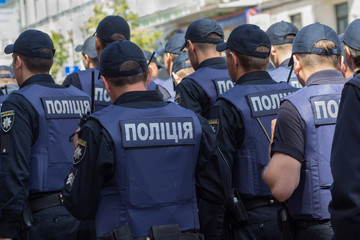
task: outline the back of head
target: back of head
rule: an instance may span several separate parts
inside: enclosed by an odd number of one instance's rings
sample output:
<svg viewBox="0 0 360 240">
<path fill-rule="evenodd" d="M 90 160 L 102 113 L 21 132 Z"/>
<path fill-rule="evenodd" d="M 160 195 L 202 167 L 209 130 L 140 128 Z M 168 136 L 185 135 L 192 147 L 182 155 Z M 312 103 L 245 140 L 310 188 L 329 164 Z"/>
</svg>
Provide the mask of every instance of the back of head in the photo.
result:
<svg viewBox="0 0 360 240">
<path fill-rule="evenodd" d="M 147 62 L 142 50 L 135 44 L 127 40 L 120 40 L 115 42 L 111 43 L 105 48 L 100 57 L 100 74 L 110 81 L 113 85 L 118 86 L 122 86 L 134 84 L 140 82 L 146 82 L 147 77 L 147 73 L 148 67 Z"/>
<path fill-rule="evenodd" d="M 219 51 L 223 51 L 227 49 L 231 51 L 235 52 L 244 71 L 248 72 L 253 71 L 265 71 L 269 62 L 269 58 L 271 46 L 270 40 L 267 34 L 262 30 L 258 26 L 250 24 L 244 24 L 240 25 L 233 30 L 230 35 L 227 42 L 219 44 L 216 49 Z"/>
<path fill-rule="evenodd" d="M 120 16 L 116 16 L 110 15 L 101 20 L 97 27 L 96 32 L 96 36 L 101 40 L 101 44 L 102 44 L 104 49 L 109 43 L 120 40 L 130 40 L 130 28 L 126 20 Z"/>
<path fill-rule="evenodd" d="M 310 25 L 306 26 L 300 30 L 293 41 L 293 45 L 292 54 L 299 54 L 299 59 L 304 67 L 311 69 L 316 68 L 324 68 L 322 69 L 331 68 L 337 68 L 338 62 L 340 58 L 341 52 L 341 44 L 337 34 L 333 29 L 328 26 L 319 23 L 315 23 Z M 293 64 L 293 59 L 290 59 L 289 65 Z"/>
<path fill-rule="evenodd" d="M 201 51 L 207 51 L 216 50 L 216 45 L 224 41 L 224 34 L 222 29 L 219 24 L 215 21 L 207 18 L 199 19 L 191 23 L 187 29 L 185 36 L 185 41 L 186 41 L 189 40 L 197 45 Z M 183 49 L 186 45 L 186 42 L 184 42 Z"/>
<path fill-rule="evenodd" d="M 344 44 L 349 50 L 351 54 L 353 61 L 354 66 L 351 67 L 356 68 L 360 68 L 360 33 L 359 35 L 360 29 L 360 19 L 356 19 L 348 25 L 348 26 L 342 37 L 342 41 Z"/>
<path fill-rule="evenodd" d="M 11 54 L 12 52 L 15 57 L 12 58 L 16 60 L 16 56 L 19 55 L 23 60 L 25 64 L 29 71 L 35 74 L 48 73 L 53 63 L 53 59 L 55 52 L 54 46 L 52 41 L 48 34 L 37 30 L 27 30 L 21 33 L 14 43 L 7 46 L 3 51 L 7 54 Z"/>
</svg>

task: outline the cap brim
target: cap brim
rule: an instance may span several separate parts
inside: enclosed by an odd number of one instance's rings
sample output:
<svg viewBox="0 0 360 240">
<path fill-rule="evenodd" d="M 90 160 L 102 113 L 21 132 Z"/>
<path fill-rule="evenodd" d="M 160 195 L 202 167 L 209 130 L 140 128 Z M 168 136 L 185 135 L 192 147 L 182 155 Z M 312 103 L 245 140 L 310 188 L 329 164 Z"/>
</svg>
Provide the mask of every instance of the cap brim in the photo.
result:
<svg viewBox="0 0 360 240">
<path fill-rule="evenodd" d="M 75 49 L 76 52 L 82 52 L 83 48 L 83 45 L 77 45 Z"/>
<path fill-rule="evenodd" d="M 14 44 L 9 44 L 11 45 L 6 46 L 4 50 L 4 51 L 6 54 L 10 54 L 13 53 L 14 49 Z"/>
<path fill-rule="evenodd" d="M 227 49 L 228 48 L 227 43 L 228 42 L 225 42 L 217 44 L 216 49 L 218 52 L 221 52 Z"/>
</svg>

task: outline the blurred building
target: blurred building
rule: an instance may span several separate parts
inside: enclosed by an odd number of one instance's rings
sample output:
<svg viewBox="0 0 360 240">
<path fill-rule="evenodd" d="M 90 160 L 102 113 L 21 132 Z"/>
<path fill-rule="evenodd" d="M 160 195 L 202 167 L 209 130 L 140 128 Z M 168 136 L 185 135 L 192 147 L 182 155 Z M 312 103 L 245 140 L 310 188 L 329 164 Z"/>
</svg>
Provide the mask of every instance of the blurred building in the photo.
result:
<svg viewBox="0 0 360 240">
<path fill-rule="evenodd" d="M 300 28 L 304 26 L 317 21 L 332 27 L 339 33 L 344 32 L 348 23 L 360 16 L 357 10 L 360 6 L 360 0 L 181 0 L 127 0 L 132 11 L 139 14 L 140 27 L 164 32 L 159 42 L 165 42 L 173 33 L 186 31 L 186 27 L 194 20 L 203 17 L 208 17 L 217 21 L 224 29 L 226 36 L 239 24 L 248 23 L 258 24 L 264 30 L 273 23 L 283 20 L 291 22 Z M 76 65 L 81 67 L 79 54 L 74 53 L 75 46 L 82 43 L 87 36 L 84 27 L 85 22 L 93 15 L 93 8 L 95 3 L 104 3 L 112 0 L 0 0 L 0 48 L 3 49 L 6 44 L 13 42 L 20 32 L 26 29 L 35 28 L 43 31 L 49 34 L 53 31 L 62 34 L 65 38 L 70 40 L 67 46 L 70 56 L 65 64 L 70 67 Z M 11 62 L 11 58 L 0 53 L 0 64 Z M 62 80 L 65 74 L 65 70 L 57 77 Z"/>
</svg>

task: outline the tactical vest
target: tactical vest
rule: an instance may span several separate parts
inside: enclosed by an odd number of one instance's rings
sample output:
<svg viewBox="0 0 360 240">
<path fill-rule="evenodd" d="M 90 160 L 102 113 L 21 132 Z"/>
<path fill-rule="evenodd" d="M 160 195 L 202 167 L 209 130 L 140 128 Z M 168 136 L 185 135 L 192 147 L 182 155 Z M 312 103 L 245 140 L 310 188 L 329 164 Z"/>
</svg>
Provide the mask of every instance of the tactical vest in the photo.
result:
<svg viewBox="0 0 360 240">
<path fill-rule="evenodd" d="M 186 77 L 196 81 L 206 93 L 210 100 L 210 105 L 213 106 L 217 98 L 222 94 L 233 87 L 235 85 L 230 78 L 227 69 L 216 69 L 207 67 L 203 67 Z"/>
<path fill-rule="evenodd" d="M 264 168 L 268 162 L 268 150 L 271 133 L 271 121 L 276 118 L 280 103 L 280 99 L 296 90 L 286 83 L 282 82 L 277 84 L 255 85 L 235 85 L 234 88 L 225 93 L 220 97 L 229 101 L 234 105 L 241 114 L 243 122 L 244 136 L 244 140 L 241 148 L 237 150 L 237 154 L 233 168 L 233 184 L 238 190 L 241 195 L 245 197 L 264 196 L 270 196 L 271 192 L 267 185 L 262 181 L 262 173 Z"/>
<path fill-rule="evenodd" d="M 290 68 L 288 68 L 280 66 L 279 68 L 273 69 L 269 71 L 268 72 L 273 79 L 278 82 L 287 82 L 289 73 L 290 72 Z M 294 72 L 292 72 L 291 75 L 289 82 L 289 84 L 295 88 L 302 88 L 302 86 L 299 82 Z"/>
<path fill-rule="evenodd" d="M 295 106 L 306 125 L 305 142 L 305 161 L 301 168 L 300 181 L 299 185 L 288 200 L 289 211 L 293 218 L 298 219 L 329 219 L 330 215 L 328 210 L 328 206 L 331 199 L 330 187 L 333 181 L 330 166 L 330 159 L 331 149 L 341 94 L 344 84 L 330 84 L 328 85 L 316 85 L 305 87 L 292 95 L 285 98 Z"/>
<path fill-rule="evenodd" d="M 36 142 L 31 149 L 31 155 L 29 167 L 30 171 L 30 192 L 38 192 L 57 191 L 61 190 L 64 184 L 64 180 L 71 168 L 73 156 L 73 145 L 68 139 L 71 134 L 78 128 L 79 120 L 81 116 L 90 110 L 90 99 L 84 92 L 72 86 L 65 88 L 52 88 L 43 86 L 36 84 L 32 84 L 18 90 L 15 94 L 20 94 L 26 98 L 37 112 L 39 119 L 39 130 Z"/>
<path fill-rule="evenodd" d="M 92 96 L 92 91 L 91 86 L 92 82 L 92 71 L 94 71 L 94 85 L 95 89 L 94 94 L 94 101 L 95 111 L 98 111 L 112 103 L 111 99 L 107 92 L 101 79 L 98 79 L 99 74 L 99 70 L 95 68 L 91 68 L 93 69 L 89 69 L 82 71 L 78 71 L 77 73 L 79 77 L 82 89 L 82 90 L 90 96 Z"/>
<path fill-rule="evenodd" d="M 113 177 L 104 187 L 96 218 L 96 231 L 98 236 L 108 233 L 114 228 L 127 222 L 134 237 L 148 236 L 152 225 L 179 224 L 181 230 L 199 229 L 195 185 L 195 172 L 201 136 L 201 127 L 198 119 L 192 111 L 182 108 L 172 103 L 170 103 L 164 107 L 145 109 L 128 108 L 112 105 L 90 116 L 97 119 L 110 135 L 115 145 L 116 166 Z"/>
</svg>

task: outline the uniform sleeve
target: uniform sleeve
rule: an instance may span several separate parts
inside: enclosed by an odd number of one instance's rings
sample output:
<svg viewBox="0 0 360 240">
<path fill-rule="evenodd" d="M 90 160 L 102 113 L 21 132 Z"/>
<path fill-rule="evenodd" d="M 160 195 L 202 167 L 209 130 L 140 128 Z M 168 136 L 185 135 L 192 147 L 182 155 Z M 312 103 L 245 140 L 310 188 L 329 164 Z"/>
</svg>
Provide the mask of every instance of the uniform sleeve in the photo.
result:
<svg viewBox="0 0 360 240">
<path fill-rule="evenodd" d="M 305 152 L 305 123 L 296 108 L 288 101 L 284 101 L 281 105 L 279 110 L 276 124 L 274 134 L 273 142 L 271 146 L 271 156 L 276 152 L 283 153 L 292 157 L 296 159 L 301 162 L 304 162 Z"/>
<path fill-rule="evenodd" d="M 31 146 L 35 141 L 37 136 L 38 118 L 29 102 L 20 95 L 11 94 L 2 106 L 2 115 L 1 122 L 2 126 L 1 133 L 1 147 L 2 151 L 1 158 L 0 187 L 0 237 L 16 237 L 18 233 L 16 225 L 19 221 L 22 213 L 27 203 L 29 192 L 29 167 L 31 151 Z"/>
<path fill-rule="evenodd" d="M 80 81 L 79 76 L 76 72 L 68 75 L 67 76 L 64 81 L 63 80 L 62 86 L 68 86 L 72 85 L 81 90 L 82 90 L 81 84 Z"/>
<path fill-rule="evenodd" d="M 333 142 L 331 156 L 331 169 L 334 181 L 331 188 L 332 198 L 329 208 L 331 215 L 331 221 L 335 233 L 336 239 L 357 239 L 360 234 L 360 172 L 360 127 L 359 123 L 360 109 L 360 89 L 350 84 L 346 84 L 343 90 L 342 94 L 337 122 Z"/>
<path fill-rule="evenodd" d="M 196 173 L 199 215 L 200 219 L 201 231 L 204 233 L 207 240 L 216 239 L 221 239 L 223 222 L 225 211 L 225 203 L 230 193 L 231 179 L 230 169 L 226 160 L 222 155 L 217 146 L 216 138 L 207 121 L 200 116 L 199 117 L 203 130 Z"/>
<path fill-rule="evenodd" d="M 177 86 L 176 88 L 176 92 L 175 103 L 183 107 L 191 110 L 197 114 L 204 116 L 210 110 L 208 109 L 203 109 L 206 108 L 210 108 L 204 106 L 210 106 L 209 100 L 206 94 L 202 88 L 196 84 L 193 80 L 188 78 L 184 78 Z"/>
<path fill-rule="evenodd" d="M 115 163 L 113 143 L 108 133 L 94 120 L 89 120 L 81 129 L 79 133 L 79 143 L 74 154 L 74 164 L 68 176 L 65 180 L 65 186 L 63 189 L 64 202 L 65 206 L 72 215 L 79 219 L 94 219 L 96 214 L 97 208 L 100 200 L 101 192 L 104 183 L 111 178 Z"/>
<path fill-rule="evenodd" d="M 234 160 L 236 156 L 237 149 L 241 148 L 243 142 L 244 134 L 243 123 L 241 115 L 232 104 L 227 101 L 222 99 L 218 99 L 211 111 L 210 116 L 211 121 L 215 122 L 214 126 L 219 147 L 222 152 L 230 165 L 230 169 L 233 169 Z"/>
</svg>

